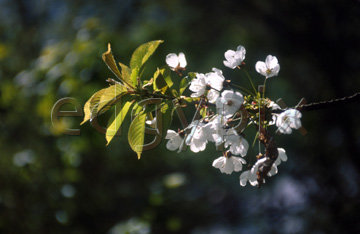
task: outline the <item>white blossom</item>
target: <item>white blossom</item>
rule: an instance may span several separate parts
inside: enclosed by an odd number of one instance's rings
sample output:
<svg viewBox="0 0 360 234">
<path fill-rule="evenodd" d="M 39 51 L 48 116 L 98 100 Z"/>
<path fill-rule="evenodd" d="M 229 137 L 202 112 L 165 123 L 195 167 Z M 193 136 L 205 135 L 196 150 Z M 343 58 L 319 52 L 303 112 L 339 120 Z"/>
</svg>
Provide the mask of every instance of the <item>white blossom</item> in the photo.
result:
<svg viewBox="0 0 360 234">
<path fill-rule="evenodd" d="M 239 44 L 236 51 L 231 50 L 227 50 L 224 55 L 226 60 L 223 61 L 224 65 L 232 69 L 236 68 L 239 64 L 240 65 L 245 58 L 246 51 L 244 47 L 240 45 Z"/>
<path fill-rule="evenodd" d="M 267 78 L 268 78 L 279 75 L 278 74 L 280 69 L 280 66 L 276 57 L 271 55 L 268 55 L 265 60 L 265 62 L 259 61 L 255 64 L 256 71 Z"/>
<path fill-rule="evenodd" d="M 258 184 L 256 172 L 257 170 L 256 171 L 251 169 L 252 170 L 248 170 L 241 173 L 240 178 L 240 184 L 241 186 L 245 186 L 247 183 L 248 182 L 253 186 L 257 186 Z M 264 181 L 263 181 L 264 183 L 266 182 Z"/>
<path fill-rule="evenodd" d="M 273 164 L 271 169 L 270 170 L 267 175 L 269 176 L 273 176 L 273 175 L 277 174 L 278 170 L 277 166 L 281 164 L 281 161 L 287 161 L 288 157 L 287 158 L 286 151 L 282 148 L 278 148 L 278 157 Z"/>
<path fill-rule="evenodd" d="M 249 183 L 253 186 L 257 186 L 258 184 L 257 179 L 257 175 L 251 172 L 251 170 L 247 170 L 247 171 L 242 172 L 240 176 L 240 185 L 242 186 L 246 186 L 246 185 L 249 180 Z"/>
<path fill-rule="evenodd" d="M 223 84 L 225 80 L 225 78 L 222 74 L 222 71 L 216 68 L 213 68 L 212 71 L 214 72 L 210 72 L 206 74 L 206 81 L 207 85 L 208 85 L 212 88 L 218 91 L 221 91 L 223 87 Z"/>
<path fill-rule="evenodd" d="M 259 159 L 251 169 L 243 172 L 240 176 L 240 184 L 241 186 L 245 186 L 248 180 L 252 186 L 258 186 L 259 184 L 257 180 L 257 174 L 256 174 L 261 163 L 263 163 L 268 158 L 264 157 L 260 159 Z M 265 180 L 264 177 L 262 182 L 265 183 Z"/>
<path fill-rule="evenodd" d="M 198 97 L 202 96 L 205 92 L 207 83 L 206 84 L 206 79 L 205 75 L 201 73 L 197 73 L 196 76 L 191 82 L 189 89 L 193 92 L 195 92 L 191 94 L 191 97 Z"/>
<path fill-rule="evenodd" d="M 190 97 L 199 97 L 205 94 L 207 87 L 210 89 L 207 93 L 207 97 L 209 102 L 211 103 L 215 103 L 215 102 L 220 95 L 219 90 L 220 92 L 223 88 L 223 84 L 225 80 L 224 76 L 222 75 L 222 71 L 216 68 L 212 68 L 213 72 L 206 73 L 205 75 L 201 73 L 197 73 L 195 78 L 192 80 L 189 89 L 193 92 Z"/>
<path fill-rule="evenodd" d="M 272 109 L 270 110 L 276 110 L 281 109 L 279 105 L 276 103 L 272 101 L 271 101 L 269 105 L 267 106 L 270 108 Z M 273 120 L 269 121 L 269 125 L 274 125 L 276 122 L 276 114 L 274 114 L 272 115 L 272 119 Z"/>
<path fill-rule="evenodd" d="M 207 94 L 208 102 L 213 103 L 215 103 L 217 99 L 220 95 L 219 91 L 218 91 L 214 89 L 210 89 Z"/>
<path fill-rule="evenodd" d="M 239 135 L 238 135 L 234 129 L 229 129 L 225 137 L 225 143 L 224 145 L 226 148 L 230 146 L 229 151 L 234 155 L 240 155 L 243 157 L 246 155 L 249 147 L 249 145 L 246 139 Z"/>
<path fill-rule="evenodd" d="M 181 145 L 183 141 L 183 138 L 176 132 L 172 130 L 167 130 L 167 134 L 165 138 L 169 140 L 166 145 L 167 149 L 171 150 L 172 151 L 176 151 L 174 150 L 180 149 Z"/>
<path fill-rule="evenodd" d="M 230 157 L 222 156 L 213 161 L 212 167 L 219 168 L 222 173 L 230 174 L 234 171 L 237 172 L 242 170 L 242 164 L 245 164 L 246 162 L 243 158 L 239 157 L 232 156 Z"/>
<path fill-rule="evenodd" d="M 189 126 L 191 127 L 191 131 L 190 133 L 187 137 L 185 143 L 190 146 L 190 150 L 194 152 L 195 153 L 206 150 L 205 149 L 208 141 L 209 136 L 208 131 L 209 133 L 208 127 L 207 125 L 197 120 L 194 120 Z"/>
<path fill-rule="evenodd" d="M 226 90 L 221 93 L 221 97 L 219 97 L 216 101 L 216 106 L 218 114 L 228 117 L 232 116 L 241 106 L 244 100 L 243 96 L 241 93 L 232 91 L 233 90 Z"/>
<path fill-rule="evenodd" d="M 251 169 L 243 172 L 240 176 L 240 183 L 241 187 L 246 185 L 248 181 L 253 186 L 258 186 L 257 175 L 257 173 L 259 165 L 268 159 L 264 157 L 260 159 L 259 159 Z M 281 164 L 281 161 L 287 161 L 287 157 L 286 152 L 283 148 L 278 148 L 278 157 L 273 164 L 271 169 L 270 170 L 267 174 L 267 176 L 272 176 L 276 174 L 277 174 L 278 170 L 277 166 Z M 263 177 L 263 183 L 265 183 L 265 179 Z"/>
<path fill-rule="evenodd" d="M 220 115 L 218 115 L 208 123 L 207 124 L 206 132 L 208 135 L 208 141 L 213 142 L 215 142 L 216 146 L 217 146 L 223 143 L 224 141 L 224 137 L 226 134 L 226 130 L 224 127 L 227 121 L 227 120 L 224 116 Z"/>
<path fill-rule="evenodd" d="M 276 122 L 276 126 L 278 127 L 278 131 L 281 133 L 287 134 L 291 134 L 292 133 L 292 129 L 298 129 L 302 126 L 300 118 L 302 117 L 302 116 L 301 112 L 295 109 L 290 109 L 288 110 L 287 110 L 278 115 Z"/>
<path fill-rule="evenodd" d="M 179 67 L 183 69 L 187 66 L 187 62 L 184 53 L 180 52 L 179 55 L 174 54 L 176 53 L 171 53 L 166 56 L 166 62 L 170 69 L 174 71 Z"/>
</svg>

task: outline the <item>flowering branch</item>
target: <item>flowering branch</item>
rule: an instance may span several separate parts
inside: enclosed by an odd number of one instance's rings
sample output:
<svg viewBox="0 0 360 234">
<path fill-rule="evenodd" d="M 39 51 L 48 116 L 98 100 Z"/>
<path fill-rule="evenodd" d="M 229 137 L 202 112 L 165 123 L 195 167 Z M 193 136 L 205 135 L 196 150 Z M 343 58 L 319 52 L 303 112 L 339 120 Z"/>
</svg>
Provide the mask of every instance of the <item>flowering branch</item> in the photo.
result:
<svg viewBox="0 0 360 234">
<path fill-rule="evenodd" d="M 142 45 L 136 49 L 131 58 L 129 67 L 121 63 L 117 66 L 109 44 L 108 51 L 103 54 L 103 60 L 119 80 L 108 79 L 110 86 L 95 93 L 87 102 L 84 107 L 85 116 L 83 123 L 94 118 L 108 110 L 113 106 L 117 106 L 115 118 L 110 118 L 106 134 L 106 138 L 109 144 L 121 126 L 126 115 L 131 115 L 132 121 L 129 128 L 128 137 L 130 146 L 137 154 L 139 159 L 144 150 L 153 148 L 161 142 L 158 140 L 165 137 L 167 150 L 180 152 L 189 147 L 192 152 L 197 153 L 205 150 L 208 143 L 214 143 L 218 150 L 222 151 L 222 155 L 213 161 L 213 167 L 217 168 L 223 173 L 230 174 L 241 171 L 240 178 L 240 185 L 245 186 L 247 182 L 254 186 L 260 187 L 265 181 L 265 177 L 275 175 L 278 171 L 277 166 L 287 159 L 285 149 L 277 148 L 276 139 L 270 134 L 271 126 L 276 125 L 276 132 L 282 134 L 290 134 L 294 128 L 305 132 L 300 120 L 302 116 L 301 111 L 326 107 L 338 103 L 345 103 L 359 100 L 359 93 L 341 99 L 337 99 L 325 102 L 306 104 L 304 99 L 294 108 L 288 108 L 283 104 L 274 102 L 265 96 L 265 90 L 267 79 L 277 76 L 280 70 L 280 66 L 276 57 L 271 55 L 267 55 L 264 62 L 258 61 L 255 66 L 255 70 L 264 77 L 264 83 L 257 91 L 251 77 L 245 68 L 245 61 L 246 49 L 242 46 L 238 46 L 236 50 L 229 50 L 225 52 L 224 65 L 229 68 L 244 71 L 253 91 L 249 90 L 226 79 L 220 69 L 214 68 L 209 73 L 189 72 L 185 75 L 187 63 L 184 53 L 170 53 L 165 57 L 166 66 L 157 69 L 151 78 L 143 77 L 144 64 L 155 51 L 162 41 L 153 41 Z M 247 140 L 243 137 L 243 133 L 249 125 L 254 125 L 257 132 L 257 140 L 259 144 L 259 153 L 256 157 L 256 163 L 248 170 L 242 171 L 245 160 L 249 146 Z M 174 110 L 180 116 L 183 129 L 176 131 L 169 129 Z M 181 108 L 195 104 L 196 110 L 189 125 Z M 145 144 L 145 136 L 149 131 L 155 134 L 155 141 Z M 173 75 L 181 78 L 179 86 L 174 88 Z M 265 150 L 262 154 L 260 144 L 264 146 Z M 183 95 L 188 91 L 191 95 Z"/>
</svg>

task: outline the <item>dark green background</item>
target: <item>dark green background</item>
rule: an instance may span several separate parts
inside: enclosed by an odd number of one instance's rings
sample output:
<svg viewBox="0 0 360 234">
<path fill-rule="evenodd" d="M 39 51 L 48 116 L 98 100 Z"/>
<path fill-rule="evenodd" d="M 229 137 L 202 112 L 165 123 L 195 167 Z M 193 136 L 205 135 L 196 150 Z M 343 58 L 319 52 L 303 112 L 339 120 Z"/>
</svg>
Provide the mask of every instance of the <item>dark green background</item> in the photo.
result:
<svg viewBox="0 0 360 234">
<path fill-rule="evenodd" d="M 222 69 L 227 78 L 240 85 L 250 87 L 244 74 L 223 67 L 224 51 L 243 45 L 247 49 L 246 64 L 256 84 L 262 84 L 263 78 L 254 71 L 255 63 L 270 54 L 277 56 L 281 65 L 280 76 L 269 79 L 267 85 L 267 96 L 274 100 L 282 97 L 289 106 L 294 106 L 303 96 L 309 103 L 352 95 L 360 90 L 360 1 L 320 0 L 269 1 L 259 0 L 236 1 L 124 0 L 115 1 L 75 0 L 0 0 L 0 233 L 110 233 L 156 233 L 356 233 L 360 231 L 357 215 L 360 204 L 360 145 L 359 102 L 311 112 L 303 112 L 302 124 L 310 133 L 304 137 L 296 131 L 291 135 L 276 137 L 278 145 L 286 149 L 289 160 L 279 166 L 279 174 L 269 179 L 261 189 L 248 186 L 244 188 L 239 186 L 239 172 L 227 176 L 211 166 L 212 161 L 221 155 L 210 145 L 207 151 L 196 154 L 188 152 L 178 154 L 166 150 L 165 142 L 155 150 L 145 152 L 140 161 L 127 145 L 126 130 L 107 147 L 105 137 L 93 129 L 88 123 L 79 127 L 82 118 L 67 119 L 71 128 L 81 128 L 81 136 L 70 136 L 56 133 L 52 127 L 50 116 L 52 107 L 59 98 L 74 97 L 82 106 L 95 91 L 107 86 L 105 79 L 113 76 L 101 59 L 101 54 L 106 51 L 108 41 L 112 44 L 113 52 L 117 60 L 127 64 L 134 48 L 150 40 L 161 39 L 165 41 L 152 58 L 148 67 L 149 75 L 155 66 L 163 66 L 166 54 L 173 52 L 185 52 L 188 62 L 187 71 L 209 72 L 213 66 Z M 169 178 L 185 179 L 180 186 L 171 187 L 168 182 Z M 249 150 L 249 157 L 256 155 L 256 148 Z M 251 145 L 252 140 L 251 131 L 247 139 Z M 175 119 L 173 129 L 177 129 L 178 123 Z"/>
</svg>

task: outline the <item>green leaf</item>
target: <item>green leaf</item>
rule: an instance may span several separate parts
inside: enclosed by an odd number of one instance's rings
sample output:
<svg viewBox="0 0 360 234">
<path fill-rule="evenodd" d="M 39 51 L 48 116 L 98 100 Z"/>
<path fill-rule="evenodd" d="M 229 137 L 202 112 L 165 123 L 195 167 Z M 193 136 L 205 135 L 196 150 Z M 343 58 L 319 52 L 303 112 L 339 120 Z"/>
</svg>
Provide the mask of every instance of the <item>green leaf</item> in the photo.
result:
<svg viewBox="0 0 360 234">
<path fill-rule="evenodd" d="M 141 111 L 145 113 L 146 114 L 156 111 L 162 105 L 161 102 L 162 99 L 158 98 L 153 98 L 149 99 L 145 99 L 140 101 L 135 104 L 133 108 L 132 115 L 134 116 L 141 112 Z"/>
<path fill-rule="evenodd" d="M 103 60 L 111 71 L 113 72 L 116 77 L 122 81 L 123 81 L 124 85 L 126 85 L 128 88 L 133 89 L 133 88 L 129 79 L 125 79 L 120 72 L 117 66 L 114 58 L 112 54 L 110 42 L 108 45 L 108 51 L 102 54 L 102 58 Z"/>
<path fill-rule="evenodd" d="M 189 103 L 193 102 L 193 98 L 189 97 L 185 97 L 187 98 L 182 99 Z"/>
<path fill-rule="evenodd" d="M 122 80 L 122 77 L 120 71 L 119 71 L 113 56 L 112 54 L 110 42 L 108 45 L 108 51 L 102 54 L 102 58 L 103 60 L 118 79 Z"/>
<path fill-rule="evenodd" d="M 181 80 L 179 88 L 179 95 L 181 96 L 187 87 L 189 83 L 188 80 L 188 79 L 189 78 L 185 77 Z"/>
<path fill-rule="evenodd" d="M 132 84 L 135 85 L 137 84 L 137 80 L 136 80 L 139 74 L 141 69 L 145 63 L 149 58 L 155 51 L 159 45 L 159 44 L 163 42 L 162 40 L 158 40 L 154 41 L 151 41 L 140 46 L 135 50 L 130 61 L 130 67 L 132 71 L 132 75 L 131 76 L 132 80 Z"/>
<path fill-rule="evenodd" d="M 91 116 L 91 111 L 98 102 L 105 91 L 105 89 L 102 89 L 92 95 L 85 104 L 84 107 L 84 115 L 85 113 L 84 119 L 81 124 L 81 125 L 90 120 Z"/>
<path fill-rule="evenodd" d="M 124 86 L 119 84 L 115 84 L 108 87 L 109 88 L 101 89 L 104 91 L 99 95 L 95 96 L 91 101 L 92 106 L 91 104 L 90 115 L 90 119 L 94 118 L 97 115 L 99 115 L 105 112 L 121 98 L 121 96 L 127 93 L 127 88 Z"/>
<path fill-rule="evenodd" d="M 178 92 L 174 89 L 171 89 L 171 92 L 173 96 L 178 97 L 179 97 L 179 96 Z"/>
<path fill-rule="evenodd" d="M 118 102 L 115 106 L 115 115 L 111 117 L 111 118 L 108 122 L 108 126 L 106 131 L 106 135 L 107 145 L 109 144 L 118 131 L 122 124 L 128 111 L 132 104 L 131 96 L 130 95 L 128 96 L 124 96 L 122 97 L 120 102 Z"/>
<path fill-rule="evenodd" d="M 154 78 L 153 87 L 154 91 L 159 91 L 164 94 L 167 89 L 168 89 L 168 85 L 167 84 L 163 77 L 161 72 L 160 69 L 156 69 L 158 70 L 154 73 L 153 80 Z"/>
<path fill-rule="evenodd" d="M 137 68 L 133 68 L 131 74 L 131 81 L 134 86 L 138 86 L 138 80 L 140 69 L 141 68 L 135 67 Z"/>
<path fill-rule="evenodd" d="M 181 96 L 185 90 L 191 82 L 196 76 L 197 73 L 193 72 L 189 72 L 188 75 L 181 80 L 179 88 L 179 95 Z"/>
<path fill-rule="evenodd" d="M 154 78 L 153 87 L 154 91 L 160 91 L 162 94 L 170 96 L 173 96 L 173 93 L 169 90 L 169 86 L 165 79 L 164 78 L 163 74 L 165 70 L 166 69 L 156 69 L 158 70 L 154 73 L 153 80 Z"/>
<path fill-rule="evenodd" d="M 207 109 L 204 107 L 200 109 L 200 115 L 204 118 L 205 118 L 207 113 L 206 114 Z"/>
<path fill-rule="evenodd" d="M 162 67 L 161 72 L 162 74 L 164 79 L 166 82 L 169 88 L 171 88 L 173 84 L 173 82 L 171 76 L 171 71 L 169 67 L 167 66 L 163 68 Z"/>
<path fill-rule="evenodd" d="M 127 66 L 119 62 L 119 64 L 121 68 L 121 73 L 124 81 L 126 81 L 126 83 L 131 84 L 132 84 L 131 77 L 131 69 Z"/>
<path fill-rule="evenodd" d="M 156 111 L 157 105 L 155 104 L 149 104 L 145 106 L 144 114 L 145 113 L 152 113 L 152 112 Z"/>
<path fill-rule="evenodd" d="M 140 113 L 144 109 L 142 105 L 139 105 L 136 101 L 135 104 L 133 107 L 132 111 L 132 115 L 135 116 Z"/>
<path fill-rule="evenodd" d="M 134 52 L 131 59 L 130 64 L 130 68 L 133 69 L 136 67 L 142 67 L 143 65 L 148 59 L 155 51 L 159 45 L 159 44 L 163 42 L 162 40 L 158 40 L 154 41 L 151 41 L 147 43 L 140 45 Z"/>
<path fill-rule="evenodd" d="M 88 121 L 89 120 L 93 119 L 96 115 L 99 115 L 107 111 L 110 107 L 118 101 L 121 96 L 127 93 L 127 88 L 124 86 L 120 84 L 114 84 L 116 85 L 111 85 L 110 87 L 103 89 L 100 90 L 93 94 L 91 98 L 85 103 L 84 108 L 84 112 L 85 114 L 84 119 L 81 124 L 81 125 Z"/>
<path fill-rule="evenodd" d="M 175 109 L 173 108 L 173 104 L 171 100 L 166 100 L 163 105 L 162 105 L 160 110 L 163 116 L 162 117 L 162 137 L 165 137 L 168 129 L 172 121 L 173 115 Z"/>
<path fill-rule="evenodd" d="M 142 110 L 133 120 L 130 125 L 128 135 L 128 140 L 131 148 L 137 153 L 138 159 L 140 159 L 144 144 L 145 128 L 146 115 Z"/>
</svg>

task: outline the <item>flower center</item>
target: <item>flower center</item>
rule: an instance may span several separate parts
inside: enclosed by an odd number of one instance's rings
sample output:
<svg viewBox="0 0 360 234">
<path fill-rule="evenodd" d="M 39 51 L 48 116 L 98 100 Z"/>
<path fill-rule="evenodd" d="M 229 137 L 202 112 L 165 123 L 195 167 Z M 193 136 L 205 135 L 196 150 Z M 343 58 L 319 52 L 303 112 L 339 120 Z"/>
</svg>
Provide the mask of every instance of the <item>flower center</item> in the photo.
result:
<svg viewBox="0 0 360 234">
<path fill-rule="evenodd" d="M 290 124 L 291 120 L 289 116 L 284 116 L 282 119 L 285 124 Z"/>
<path fill-rule="evenodd" d="M 268 68 L 266 71 L 267 76 L 268 75 L 272 73 L 272 69 Z"/>
<path fill-rule="evenodd" d="M 227 152 L 223 152 L 223 154 L 226 158 L 230 158 L 232 155 L 233 154 L 229 151 L 225 151 Z"/>
</svg>

